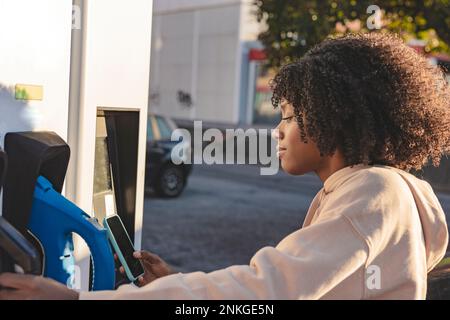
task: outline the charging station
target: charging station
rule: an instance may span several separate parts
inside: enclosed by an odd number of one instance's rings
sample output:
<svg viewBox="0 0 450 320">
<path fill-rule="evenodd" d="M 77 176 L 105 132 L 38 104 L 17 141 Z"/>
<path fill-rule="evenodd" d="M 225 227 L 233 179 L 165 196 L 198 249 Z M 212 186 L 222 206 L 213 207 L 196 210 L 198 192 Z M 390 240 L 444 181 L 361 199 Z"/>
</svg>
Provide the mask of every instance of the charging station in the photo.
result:
<svg viewBox="0 0 450 320">
<path fill-rule="evenodd" d="M 147 115 L 152 25 L 152 0 L 134 0 L 132 4 L 124 0 L 0 0 L 0 146 L 8 155 L 8 166 L 11 170 L 6 175 L 2 205 L 2 215 L 21 233 L 28 218 L 26 195 L 33 191 L 37 176 L 42 175 L 50 181 L 55 190 L 98 221 L 111 214 L 119 214 L 137 250 L 141 248 L 144 189 Z M 74 249 L 78 289 L 89 290 L 92 277 L 90 252 L 85 242 L 75 234 Z"/>
</svg>

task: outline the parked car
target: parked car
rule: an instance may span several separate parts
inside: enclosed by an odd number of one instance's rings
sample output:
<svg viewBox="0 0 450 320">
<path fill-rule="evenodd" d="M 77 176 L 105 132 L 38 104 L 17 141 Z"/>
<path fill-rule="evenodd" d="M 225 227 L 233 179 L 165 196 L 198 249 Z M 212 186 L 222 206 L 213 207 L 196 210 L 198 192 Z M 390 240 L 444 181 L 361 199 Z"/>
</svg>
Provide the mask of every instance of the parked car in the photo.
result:
<svg viewBox="0 0 450 320">
<path fill-rule="evenodd" d="M 169 118 L 159 115 L 149 114 L 148 118 L 147 133 L 146 173 L 146 189 L 153 189 L 158 196 L 167 197 L 177 197 L 182 193 L 187 184 L 188 178 L 192 170 L 192 166 L 190 161 L 191 153 L 191 149 L 190 142 L 180 140 L 175 142 L 171 140 L 172 133 L 177 127 L 175 123 Z M 175 164 L 172 160 L 172 151 L 176 145 L 181 144 L 183 152 L 181 157 L 177 158 L 182 164 Z"/>
</svg>

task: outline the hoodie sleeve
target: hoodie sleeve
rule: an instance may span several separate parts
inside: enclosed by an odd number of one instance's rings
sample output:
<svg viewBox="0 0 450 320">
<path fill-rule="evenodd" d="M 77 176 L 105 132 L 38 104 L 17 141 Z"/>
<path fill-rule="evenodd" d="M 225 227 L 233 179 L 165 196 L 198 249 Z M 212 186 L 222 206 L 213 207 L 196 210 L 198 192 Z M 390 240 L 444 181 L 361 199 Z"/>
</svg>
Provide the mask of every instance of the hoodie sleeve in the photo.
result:
<svg viewBox="0 0 450 320">
<path fill-rule="evenodd" d="M 179 273 L 161 278 L 141 288 L 130 285 L 121 286 L 117 291 L 87 292 L 80 293 L 80 299 L 235 299 L 319 299 L 351 276 L 361 278 L 361 287 L 359 292 L 353 292 L 355 298 L 361 298 L 364 294 L 364 274 L 365 266 L 368 256 L 368 246 L 345 216 L 339 216 L 307 227 L 292 233 L 280 242 L 277 247 L 266 247 L 258 251 L 252 258 L 249 265 L 239 265 L 216 271 L 210 273 L 198 272 L 183 274 Z"/>
</svg>

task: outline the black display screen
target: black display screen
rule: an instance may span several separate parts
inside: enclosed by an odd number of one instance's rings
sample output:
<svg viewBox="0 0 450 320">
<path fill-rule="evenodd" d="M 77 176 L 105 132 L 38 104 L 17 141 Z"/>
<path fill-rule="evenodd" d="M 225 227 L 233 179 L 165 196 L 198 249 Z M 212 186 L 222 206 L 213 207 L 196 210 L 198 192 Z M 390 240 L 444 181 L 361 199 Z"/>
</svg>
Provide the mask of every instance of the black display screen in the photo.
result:
<svg viewBox="0 0 450 320">
<path fill-rule="evenodd" d="M 107 219 L 107 223 L 116 242 L 122 254 L 125 259 L 126 263 L 132 274 L 135 278 L 143 274 L 144 270 L 140 261 L 132 256 L 135 250 L 125 229 L 119 217 L 117 216 L 113 216 L 108 218 Z"/>
</svg>

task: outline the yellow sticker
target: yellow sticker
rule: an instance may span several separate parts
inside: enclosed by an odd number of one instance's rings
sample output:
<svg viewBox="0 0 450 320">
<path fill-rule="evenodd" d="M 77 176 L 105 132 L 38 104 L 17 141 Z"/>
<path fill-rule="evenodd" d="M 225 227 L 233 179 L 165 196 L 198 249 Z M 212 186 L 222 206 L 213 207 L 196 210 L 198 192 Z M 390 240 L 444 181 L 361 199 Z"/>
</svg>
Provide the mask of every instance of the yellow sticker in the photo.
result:
<svg viewBox="0 0 450 320">
<path fill-rule="evenodd" d="M 15 87 L 15 96 L 16 100 L 43 100 L 43 86 L 33 85 L 17 84 Z"/>
</svg>

